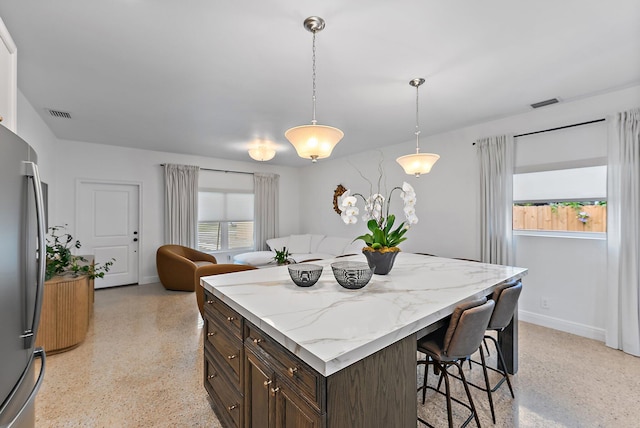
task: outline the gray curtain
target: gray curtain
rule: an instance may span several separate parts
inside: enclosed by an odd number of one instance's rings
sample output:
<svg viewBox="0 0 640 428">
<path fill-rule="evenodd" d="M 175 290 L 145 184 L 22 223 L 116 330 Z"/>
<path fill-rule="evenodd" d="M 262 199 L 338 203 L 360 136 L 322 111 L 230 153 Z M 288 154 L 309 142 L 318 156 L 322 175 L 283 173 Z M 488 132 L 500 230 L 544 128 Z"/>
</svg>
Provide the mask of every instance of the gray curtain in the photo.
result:
<svg viewBox="0 0 640 428">
<path fill-rule="evenodd" d="M 197 248 L 198 199 L 198 184 L 199 166 L 166 164 L 164 168 L 165 174 L 165 243 L 181 245 L 192 248 Z"/>
<path fill-rule="evenodd" d="M 279 175 L 267 173 L 254 173 L 254 235 L 256 250 L 258 251 L 267 250 L 266 240 L 277 237 L 279 232 Z"/>
<path fill-rule="evenodd" d="M 480 163 L 480 187 L 481 195 L 480 200 L 481 216 L 481 260 L 486 263 L 491 263 L 505 265 L 511 265 L 513 260 L 512 247 L 512 220 L 514 156 L 513 137 L 503 135 L 481 139 L 476 142 Z"/>
<path fill-rule="evenodd" d="M 608 298 L 606 340 L 606 345 L 640 357 L 640 169 L 640 108 L 616 114 L 613 125 L 615 129 L 609 140 L 607 178 L 608 187 L 607 218 L 608 272 Z"/>
</svg>

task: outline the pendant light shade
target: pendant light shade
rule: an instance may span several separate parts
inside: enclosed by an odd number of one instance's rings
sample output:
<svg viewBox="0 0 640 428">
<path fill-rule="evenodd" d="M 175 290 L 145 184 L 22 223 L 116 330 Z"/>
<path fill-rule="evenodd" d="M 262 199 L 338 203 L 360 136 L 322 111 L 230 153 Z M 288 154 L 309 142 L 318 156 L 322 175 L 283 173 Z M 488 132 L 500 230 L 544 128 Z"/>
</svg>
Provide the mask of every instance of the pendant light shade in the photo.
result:
<svg viewBox="0 0 640 428">
<path fill-rule="evenodd" d="M 319 17 L 311 16 L 304 21 L 304 27 L 313 34 L 312 55 L 312 81 L 313 85 L 312 102 L 312 120 L 310 125 L 304 125 L 291 128 L 285 132 L 285 136 L 289 142 L 293 145 L 300 157 L 310 159 L 315 162 L 319 159 L 326 158 L 330 156 L 333 149 L 345 134 L 339 129 L 334 127 L 317 124 L 316 115 L 316 52 L 315 41 L 316 33 L 325 28 L 325 21 Z"/>
<path fill-rule="evenodd" d="M 276 153 L 275 149 L 274 149 L 263 144 L 260 144 L 248 150 L 248 153 L 251 158 L 257 161 L 268 161 L 274 158 Z"/>
<path fill-rule="evenodd" d="M 429 173 L 434 165 L 440 157 L 439 155 L 430 153 L 420 153 L 419 142 L 419 137 L 420 133 L 419 126 L 419 100 L 418 96 L 419 86 L 425 82 L 425 79 L 421 78 L 416 78 L 409 82 L 410 85 L 416 88 L 416 129 L 415 133 L 416 137 L 416 153 L 398 157 L 396 160 L 404 170 L 406 174 L 413 175 L 420 178 L 420 175 Z"/>
<path fill-rule="evenodd" d="M 329 126 L 311 124 L 299 126 L 290 129 L 285 132 L 285 136 L 296 149 L 298 156 L 303 158 L 310 159 L 314 162 L 318 159 L 326 158 L 330 156 L 333 149 L 345 134 L 340 129 Z"/>
<path fill-rule="evenodd" d="M 440 157 L 439 155 L 430 153 L 421 153 L 417 153 L 398 157 L 396 161 L 399 163 L 404 170 L 406 174 L 413 175 L 418 177 L 422 174 L 426 174 L 430 172 L 433 166 Z"/>
</svg>

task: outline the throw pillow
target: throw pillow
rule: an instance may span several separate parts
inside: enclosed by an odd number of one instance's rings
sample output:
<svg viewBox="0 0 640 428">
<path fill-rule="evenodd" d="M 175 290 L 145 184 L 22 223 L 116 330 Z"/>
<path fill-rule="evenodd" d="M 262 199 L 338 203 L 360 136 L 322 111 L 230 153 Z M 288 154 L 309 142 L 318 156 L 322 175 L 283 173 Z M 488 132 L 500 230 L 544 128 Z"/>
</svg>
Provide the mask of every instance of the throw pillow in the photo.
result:
<svg viewBox="0 0 640 428">
<path fill-rule="evenodd" d="M 319 244 L 317 250 L 318 253 L 325 253 L 335 255 L 341 255 L 346 246 L 350 244 L 351 239 L 347 238 L 335 237 L 325 237 Z"/>
<path fill-rule="evenodd" d="M 290 253 L 303 254 L 310 253 L 311 239 L 311 235 L 291 235 L 289 238 L 289 242 L 288 249 Z"/>
<path fill-rule="evenodd" d="M 271 251 L 282 250 L 284 246 L 288 248 L 289 244 L 289 237 L 282 237 L 280 238 L 276 238 L 268 239 L 266 242 L 269 247 Z"/>
</svg>

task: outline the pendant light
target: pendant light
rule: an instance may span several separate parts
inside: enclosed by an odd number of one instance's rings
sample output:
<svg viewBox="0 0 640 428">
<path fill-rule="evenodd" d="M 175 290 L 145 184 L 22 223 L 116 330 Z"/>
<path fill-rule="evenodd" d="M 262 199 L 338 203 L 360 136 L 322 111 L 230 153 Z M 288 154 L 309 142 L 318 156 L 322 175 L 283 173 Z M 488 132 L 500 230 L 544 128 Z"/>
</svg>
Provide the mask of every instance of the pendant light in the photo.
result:
<svg viewBox="0 0 640 428">
<path fill-rule="evenodd" d="M 420 133 L 419 126 L 419 100 L 418 96 L 419 88 L 426 80 L 422 78 L 416 78 L 409 82 L 410 85 L 416 88 L 416 129 L 415 133 L 416 137 L 416 153 L 399 157 L 396 160 L 403 168 L 406 174 L 413 175 L 420 178 L 420 175 L 429 173 L 434 165 L 440 157 L 439 155 L 430 153 L 420 153 L 419 142 L 419 137 Z"/>
<path fill-rule="evenodd" d="M 316 115 L 316 49 L 315 45 L 316 33 L 324 29 L 325 25 L 325 21 L 320 17 L 312 16 L 304 20 L 304 28 L 313 34 L 312 63 L 312 80 L 313 84 L 312 105 L 312 118 L 311 125 L 304 125 L 291 128 L 285 132 L 285 136 L 294 147 L 300 157 L 310 159 L 315 162 L 319 159 L 328 158 L 336 144 L 343 138 L 344 134 L 340 129 L 334 127 L 317 124 Z"/>
<path fill-rule="evenodd" d="M 248 153 L 251 158 L 257 161 L 268 161 L 274 158 L 276 153 L 275 149 L 264 143 L 260 143 L 249 149 Z"/>
</svg>

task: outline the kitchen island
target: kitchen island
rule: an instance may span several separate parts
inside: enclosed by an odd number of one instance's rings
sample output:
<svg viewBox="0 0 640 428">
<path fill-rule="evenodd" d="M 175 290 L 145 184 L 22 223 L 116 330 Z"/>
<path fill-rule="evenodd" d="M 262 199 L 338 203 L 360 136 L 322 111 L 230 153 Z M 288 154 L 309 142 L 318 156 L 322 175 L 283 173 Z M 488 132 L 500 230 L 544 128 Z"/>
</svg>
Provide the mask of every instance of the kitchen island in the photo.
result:
<svg viewBox="0 0 640 428">
<path fill-rule="evenodd" d="M 325 267 L 320 280 L 310 288 L 297 287 L 289 278 L 286 266 L 202 278 L 201 283 L 205 290 L 205 386 L 211 397 L 213 407 L 224 426 L 257 427 L 414 427 L 416 423 L 416 339 L 441 325 L 460 301 L 490 294 L 498 284 L 526 275 L 526 269 L 411 254 L 400 253 L 389 276 L 375 275 L 365 289 L 347 290 L 337 284 L 330 269 L 331 260 L 313 262 Z M 510 356 L 511 371 L 517 370 L 517 329 L 509 329 L 502 342 Z M 364 256 L 358 255 L 346 259 L 364 261 Z"/>
</svg>

